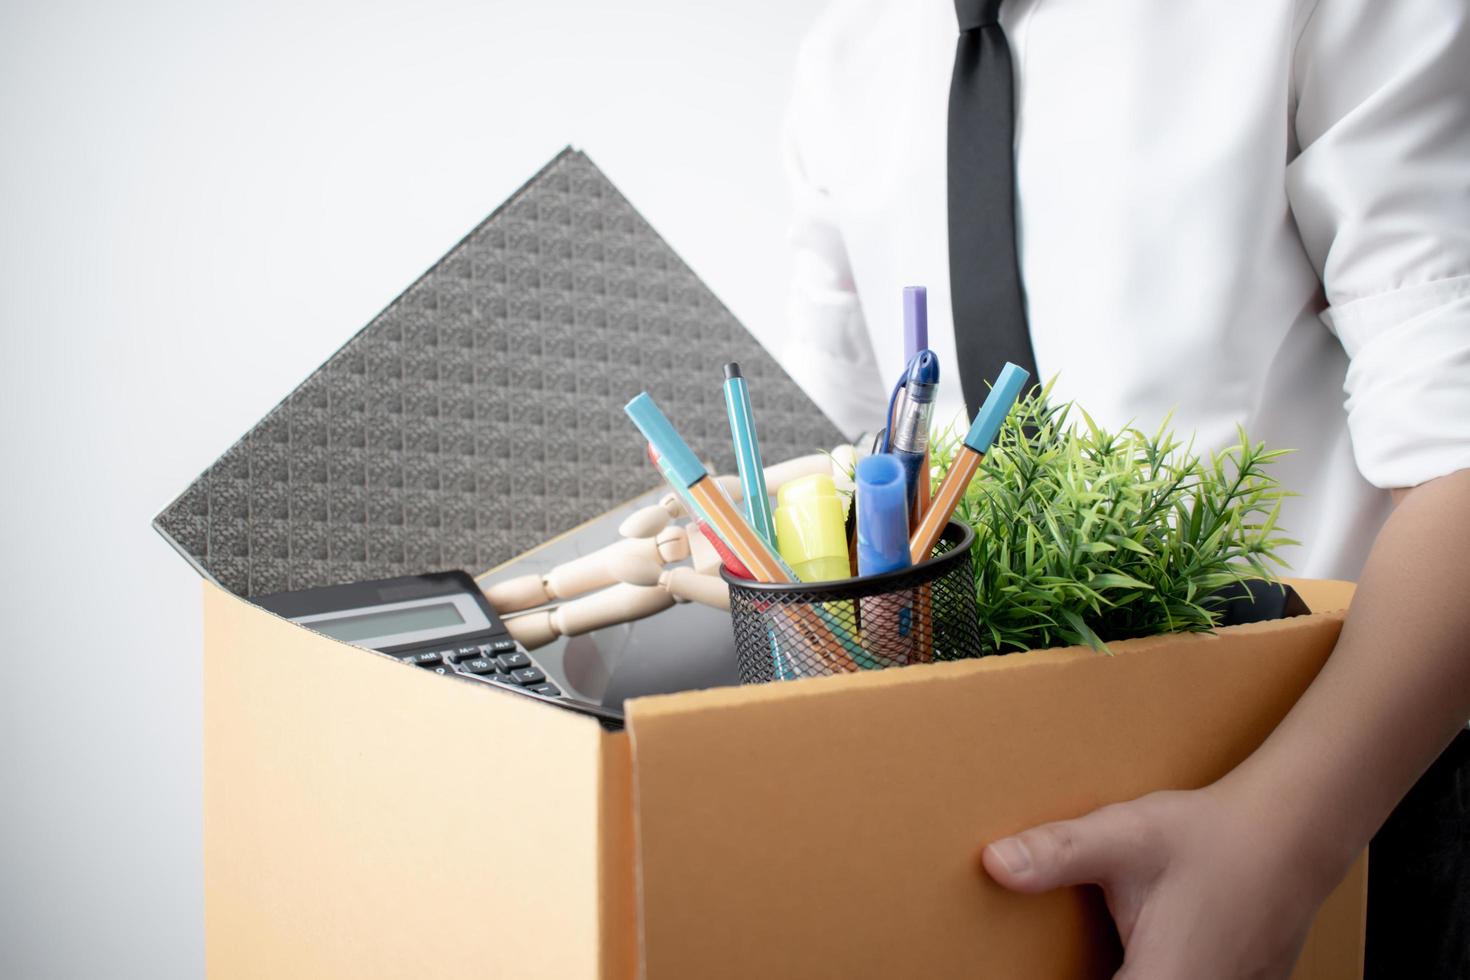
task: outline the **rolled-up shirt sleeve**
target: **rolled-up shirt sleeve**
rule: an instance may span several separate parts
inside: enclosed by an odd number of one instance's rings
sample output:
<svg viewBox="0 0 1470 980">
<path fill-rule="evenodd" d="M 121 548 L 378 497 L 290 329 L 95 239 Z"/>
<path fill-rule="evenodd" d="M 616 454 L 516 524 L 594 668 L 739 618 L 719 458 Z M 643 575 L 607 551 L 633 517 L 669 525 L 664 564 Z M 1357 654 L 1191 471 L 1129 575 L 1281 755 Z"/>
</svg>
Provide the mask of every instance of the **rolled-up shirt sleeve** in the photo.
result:
<svg viewBox="0 0 1470 980">
<path fill-rule="evenodd" d="M 777 354 L 782 366 L 849 439 L 881 427 L 884 406 L 873 395 L 884 388 L 863 317 L 831 189 L 822 182 L 808 148 L 819 143 L 828 120 L 821 104 L 824 79 L 818 46 L 809 38 L 798 60 L 796 83 L 783 128 L 783 155 L 794 208 L 789 240 L 792 248 L 792 273 L 787 312 L 788 337 Z"/>
<path fill-rule="evenodd" d="M 1470 4 L 1463 0 L 1320 0 L 1300 34 L 1295 57 L 1295 134 L 1300 150 L 1287 169 L 1287 196 L 1310 257 L 1321 276 L 1328 304 L 1322 319 L 1339 338 L 1350 359 L 1345 388 L 1349 429 L 1358 466 L 1369 482 L 1384 488 L 1413 486 L 1470 466 Z"/>
</svg>

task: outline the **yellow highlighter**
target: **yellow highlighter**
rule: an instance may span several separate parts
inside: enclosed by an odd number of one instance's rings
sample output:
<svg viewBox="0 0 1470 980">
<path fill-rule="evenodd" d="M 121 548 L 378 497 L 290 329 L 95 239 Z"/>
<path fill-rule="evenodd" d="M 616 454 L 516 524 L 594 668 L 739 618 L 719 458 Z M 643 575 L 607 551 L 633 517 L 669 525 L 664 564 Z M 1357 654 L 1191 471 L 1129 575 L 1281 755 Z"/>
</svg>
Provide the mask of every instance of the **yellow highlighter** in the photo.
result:
<svg viewBox="0 0 1470 980">
<path fill-rule="evenodd" d="M 781 487 L 774 519 L 780 555 L 802 582 L 822 582 L 846 579 L 850 573 L 842 502 L 836 493 L 834 482 L 829 475 L 815 474 L 791 482 Z"/>
<path fill-rule="evenodd" d="M 831 475 L 814 474 L 785 484 L 778 493 L 778 506 L 773 517 L 781 556 L 803 583 L 826 583 L 849 579 L 851 572 L 843 504 Z M 864 649 L 858 630 L 859 616 L 852 600 L 837 600 L 811 604 L 818 619 L 837 640 L 848 659 L 858 666 L 868 668 L 880 666 Z M 833 669 L 849 669 L 843 665 Z M 825 648 L 816 646 L 819 653 Z"/>
</svg>

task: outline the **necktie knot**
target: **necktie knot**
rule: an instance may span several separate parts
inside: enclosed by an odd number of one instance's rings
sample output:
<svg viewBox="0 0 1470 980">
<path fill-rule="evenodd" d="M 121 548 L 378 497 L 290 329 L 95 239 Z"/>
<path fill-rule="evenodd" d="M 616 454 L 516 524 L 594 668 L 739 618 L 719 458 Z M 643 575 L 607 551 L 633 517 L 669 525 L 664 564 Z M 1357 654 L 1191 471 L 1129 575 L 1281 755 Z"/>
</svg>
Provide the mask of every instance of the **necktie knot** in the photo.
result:
<svg viewBox="0 0 1470 980">
<path fill-rule="evenodd" d="M 999 9 L 1002 0 L 955 0 L 959 32 L 964 32 L 998 24 Z"/>
</svg>

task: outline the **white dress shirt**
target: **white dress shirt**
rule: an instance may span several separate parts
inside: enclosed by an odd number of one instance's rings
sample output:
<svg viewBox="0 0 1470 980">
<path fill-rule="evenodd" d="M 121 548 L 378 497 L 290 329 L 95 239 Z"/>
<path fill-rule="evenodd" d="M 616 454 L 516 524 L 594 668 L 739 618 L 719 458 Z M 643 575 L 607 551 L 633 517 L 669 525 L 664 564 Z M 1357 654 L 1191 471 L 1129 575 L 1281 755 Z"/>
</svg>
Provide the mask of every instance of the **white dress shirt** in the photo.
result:
<svg viewBox="0 0 1470 980">
<path fill-rule="evenodd" d="M 1304 544 L 1285 553 L 1295 575 L 1354 579 L 1390 506 L 1385 488 L 1408 486 L 1470 466 L 1470 0 L 1006 0 L 1001 11 L 1015 66 L 1018 250 L 1039 373 L 1105 425 L 1153 429 L 1172 411 L 1174 429 L 1208 451 L 1235 443 L 1237 422 L 1270 447 L 1298 450 L 1273 468 L 1295 497 L 1284 509 L 1281 527 Z M 796 265 L 784 366 L 848 434 L 880 427 L 889 390 L 902 369 L 901 287 L 929 286 L 930 344 L 951 373 L 956 363 L 949 289 L 946 177 L 947 103 L 957 29 L 951 0 L 841 0 L 823 15 L 802 47 L 785 146 L 796 195 Z M 943 378 L 937 419 L 963 415 L 961 388 L 953 374 Z"/>
</svg>

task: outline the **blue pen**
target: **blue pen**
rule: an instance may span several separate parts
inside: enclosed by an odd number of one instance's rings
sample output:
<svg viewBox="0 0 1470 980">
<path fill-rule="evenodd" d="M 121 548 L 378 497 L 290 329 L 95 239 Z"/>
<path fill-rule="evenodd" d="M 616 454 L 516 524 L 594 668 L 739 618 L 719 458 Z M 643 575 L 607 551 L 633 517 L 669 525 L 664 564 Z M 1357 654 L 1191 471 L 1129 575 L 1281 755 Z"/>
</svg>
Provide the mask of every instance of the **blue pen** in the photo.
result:
<svg viewBox="0 0 1470 980">
<path fill-rule="evenodd" d="M 924 464 L 927 457 L 930 424 L 939 381 L 939 366 L 937 356 L 928 349 L 919 352 L 909 363 L 904 378 L 894 390 L 890 415 L 891 423 L 885 442 L 885 450 L 892 453 L 904 468 L 909 517 L 914 518 L 919 509 L 918 498 L 922 480 L 927 481 Z"/>
<path fill-rule="evenodd" d="M 928 348 L 927 289 L 923 286 L 910 286 L 903 289 L 904 360 L 907 365 L 922 351 Z M 930 462 L 926 451 L 926 458 L 919 472 L 915 499 L 911 507 L 910 524 L 915 526 L 922 518 L 930 505 L 932 478 Z"/>
<path fill-rule="evenodd" d="M 724 364 L 725 381 L 723 386 L 727 412 L 745 506 L 746 516 L 751 526 L 773 550 L 777 547 L 776 535 L 747 386 L 737 362 Z"/>
</svg>

